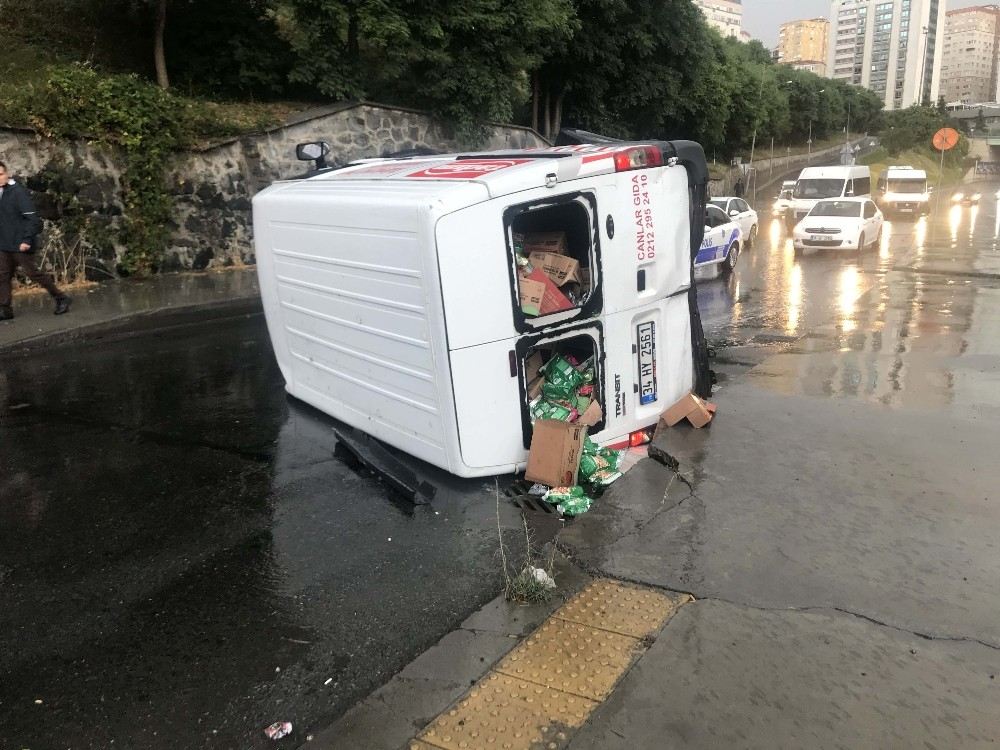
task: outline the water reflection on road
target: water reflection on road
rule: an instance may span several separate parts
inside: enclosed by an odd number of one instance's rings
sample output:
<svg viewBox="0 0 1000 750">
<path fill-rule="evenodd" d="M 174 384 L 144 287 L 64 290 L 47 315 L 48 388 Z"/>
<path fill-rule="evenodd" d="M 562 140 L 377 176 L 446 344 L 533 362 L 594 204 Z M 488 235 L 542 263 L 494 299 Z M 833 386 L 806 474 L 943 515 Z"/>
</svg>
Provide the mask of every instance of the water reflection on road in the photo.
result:
<svg viewBox="0 0 1000 750">
<path fill-rule="evenodd" d="M 982 205 L 938 205 L 929 217 L 886 220 L 879 247 L 863 251 L 819 251 L 796 255 L 782 223 L 762 216 L 767 225 L 755 247 L 744 252 L 734 273 L 729 277 L 699 283 L 699 299 L 706 333 L 717 352 L 723 387 L 727 379 L 771 357 L 753 376 L 773 389 L 818 395 L 858 397 L 895 406 L 1000 406 L 1000 382 L 985 358 L 997 355 L 1000 338 L 1000 203 L 993 188 L 982 187 Z"/>
</svg>

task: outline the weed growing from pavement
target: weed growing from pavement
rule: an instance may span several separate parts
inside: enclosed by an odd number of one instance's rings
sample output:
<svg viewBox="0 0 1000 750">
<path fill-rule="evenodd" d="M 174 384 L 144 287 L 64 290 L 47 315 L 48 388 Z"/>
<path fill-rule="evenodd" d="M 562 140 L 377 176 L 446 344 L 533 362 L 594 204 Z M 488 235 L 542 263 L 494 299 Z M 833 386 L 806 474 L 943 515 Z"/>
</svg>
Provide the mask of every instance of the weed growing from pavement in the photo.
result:
<svg viewBox="0 0 1000 750">
<path fill-rule="evenodd" d="M 495 480 L 496 512 L 499 546 L 499 553 L 504 581 L 504 596 L 507 601 L 530 604 L 548 602 L 556 591 L 535 576 L 534 569 L 542 569 L 549 577 L 554 578 L 553 574 L 555 545 L 551 545 L 550 553 L 545 565 L 541 565 L 540 552 L 534 548 L 530 531 L 526 520 L 522 517 L 522 522 L 525 538 L 523 564 L 512 566 L 509 560 L 500 519 L 500 496 L 498 480 Z"/>
</svg>

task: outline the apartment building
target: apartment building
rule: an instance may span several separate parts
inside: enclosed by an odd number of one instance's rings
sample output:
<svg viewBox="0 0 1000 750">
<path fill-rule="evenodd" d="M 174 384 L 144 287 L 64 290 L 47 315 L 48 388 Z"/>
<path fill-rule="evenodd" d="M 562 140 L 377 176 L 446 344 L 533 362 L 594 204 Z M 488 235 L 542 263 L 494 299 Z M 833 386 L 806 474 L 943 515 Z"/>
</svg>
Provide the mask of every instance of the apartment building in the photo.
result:
<svg viewBox="0 0 1000 750">
<path fill-rule="evenodd" d="M 815 18 L 784 23 L 780 27 L 775 59 L 779 62 L 787 64 L 799 69 L 808 70 L 822 76 L 826 76 L 828 42 L 830 22 L 825 18 Z"/>
<path fill-rule="evenodd" d="M 987 5 L 951 10 L 946 13 L 943 52 L 941 67 L 941 92 L 947 102 L 953 104 L 969 104 L 1000 101 L 998 89 L 998 59 L 1000 55 L 1000 5 Z"/>
<path fill-rule="evenodd" d="M 710 26 L 714 27 L 724 36 L 729 36 L 745 41 L 749 40 L 749 34 L 742 31 L 743 6 L 740 0 L 694 0 L 696 5 L 701 9 Z"/>
<path fill-rule="evenodd" d="M 945 7 L 945 0 L 832 0 L 827 60 L 828 76 L 870 89 L 882 98 L 886 109 L 901 109 L 923 101 L 935 102 L 940 90 Z"/>
</svg>

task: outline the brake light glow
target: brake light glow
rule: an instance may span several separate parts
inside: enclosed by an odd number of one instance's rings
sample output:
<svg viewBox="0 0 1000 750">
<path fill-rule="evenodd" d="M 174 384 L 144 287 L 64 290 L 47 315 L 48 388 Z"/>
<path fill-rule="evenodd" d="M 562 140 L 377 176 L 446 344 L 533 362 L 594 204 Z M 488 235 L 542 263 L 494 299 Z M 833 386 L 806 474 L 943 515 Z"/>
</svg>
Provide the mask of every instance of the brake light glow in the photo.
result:
<svg viewBox="0 0 1000 750">
<path fill-rule="evenodd" d="M 651 433 L 654 427 L 648 428 L 630 433 L 628 440 L 624 440 L 605 446 L 609 449 L 614 450 L 625 450 L 641 446 L 650 443 L 652 439 Z"/>
<path fill-rule="evenodd" d="M 653 146 L 637 146 L 624 149 L 613 154 L 616 172 L 626 171 L 663 165 L 662 155 L 658 147 Z"/>
<path fill-rule="evenodd" d="M 651 435 L 645 430 L 639 430 L 641 431 L 631 432 L 629 439 L 629 447 L 634 448 L 651 442 Z"/>
</svg>

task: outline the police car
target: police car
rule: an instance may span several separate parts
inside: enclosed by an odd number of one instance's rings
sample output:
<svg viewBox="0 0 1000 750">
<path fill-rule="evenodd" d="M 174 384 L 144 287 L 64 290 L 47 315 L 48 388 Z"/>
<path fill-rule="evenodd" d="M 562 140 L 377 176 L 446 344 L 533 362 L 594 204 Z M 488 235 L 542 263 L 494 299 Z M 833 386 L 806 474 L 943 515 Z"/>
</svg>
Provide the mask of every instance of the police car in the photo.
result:
<svg viewBox="0 0 1000 750">
<path fill-rule="evenodd" d="M 716 205 L 710 203 L 706 206 L 704 239 L 695 259 L 695 269 L 717 267 L 724 273 L 730 273 L 735 266 L 743 243 L 743 234 L 740 226 L 735 218 L 730 216 Z"/>
<path fill-rule="evenodd" d="M 720 208 L 740 226 L 741 233 L 744 238 L 744 244 L 748 247 L 753 247 L 758 231 L 758 214 L 744 199 L 734 196 L 714 197 L 710 199 L 709 203 Z"/>
</svg>

